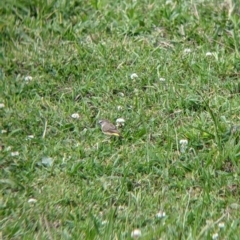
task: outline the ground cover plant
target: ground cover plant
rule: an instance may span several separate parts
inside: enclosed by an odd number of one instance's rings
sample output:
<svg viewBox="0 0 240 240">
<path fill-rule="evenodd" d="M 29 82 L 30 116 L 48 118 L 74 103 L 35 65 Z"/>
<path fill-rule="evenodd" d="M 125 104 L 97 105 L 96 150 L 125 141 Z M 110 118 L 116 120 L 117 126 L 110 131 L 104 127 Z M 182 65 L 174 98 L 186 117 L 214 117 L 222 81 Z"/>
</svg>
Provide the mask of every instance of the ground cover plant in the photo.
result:
<svg viewBox="0 0 240 240">
<path fill-rule="evenodd" d="M 177 1 L 149 0 L 130 1 L 86 0 L 71 1 L 57 0 L 9 0 L 0 2 L 0 54 L 0 165 L 1 169 L 0 222 L 0 236 L 4 239 L 223 239 L 238 239 L 240 235 L 239 170 L 240 148 L 239 138 L 240 88 L 240 47 L 240 7 L 238 2 L 231 0 L 195 1 L 181 0 Z M 113 123 L 120 117 L 126 122 L 119 130 L 124 138 L 104 136 L 97 121 L 105 117 Z"/>
</svg>

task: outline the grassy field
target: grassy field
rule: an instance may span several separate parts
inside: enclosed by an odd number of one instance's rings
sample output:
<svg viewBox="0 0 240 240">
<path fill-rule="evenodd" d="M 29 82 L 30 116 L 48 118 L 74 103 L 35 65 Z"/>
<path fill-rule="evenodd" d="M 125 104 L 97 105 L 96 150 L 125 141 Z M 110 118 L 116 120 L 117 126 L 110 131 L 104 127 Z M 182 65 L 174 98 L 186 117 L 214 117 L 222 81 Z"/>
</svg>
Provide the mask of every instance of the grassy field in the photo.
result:
<svg viewBox="0 0 240 240">
<path fill-rule="evenodd" d="M 116 1 L 102 0 L 32 0 L 7 0 L 0 2 L 0 171 L 0 239 L 113 239 L 117 240 L 138 238 L 146 240 L 193 239 L 239 239 L 240 233 L 240 161 L 240 97 L 240 4 L 231 0 L 171 0 L 131 0 Z M 125 119 L 125 124 L 120 130 L 124 138 L 104 136 L 97 122 L 103 118 L 108 119 L 113 123 L 119 118 Z"/>
</svg>

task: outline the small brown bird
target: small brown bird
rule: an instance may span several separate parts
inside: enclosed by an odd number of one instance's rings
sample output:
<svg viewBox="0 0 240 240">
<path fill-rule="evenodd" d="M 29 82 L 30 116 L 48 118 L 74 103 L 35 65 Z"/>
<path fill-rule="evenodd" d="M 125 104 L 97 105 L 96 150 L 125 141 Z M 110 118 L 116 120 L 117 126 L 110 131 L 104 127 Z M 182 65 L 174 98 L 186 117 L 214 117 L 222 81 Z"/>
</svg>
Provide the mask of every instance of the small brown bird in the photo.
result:
<svg viewBox="0 0 240 240">
<path fill-rule="evenodd" d="M 116 126 L 109 122 L 108 120 L 102 119 L 101 121 L 100 119 L 98 123 L 100 124 L 102 132 L 107 135 L 114 136 L 122 137 L 121 136 L 121 135 Z"/>
</svg>

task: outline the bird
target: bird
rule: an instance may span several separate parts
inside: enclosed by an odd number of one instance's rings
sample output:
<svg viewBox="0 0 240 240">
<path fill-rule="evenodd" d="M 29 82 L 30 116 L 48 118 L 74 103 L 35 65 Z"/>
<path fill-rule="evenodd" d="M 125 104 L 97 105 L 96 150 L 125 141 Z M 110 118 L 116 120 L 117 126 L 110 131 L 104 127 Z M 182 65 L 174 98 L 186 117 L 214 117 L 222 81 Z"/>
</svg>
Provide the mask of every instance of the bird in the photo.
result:
<svg viewBox="0 0 240 240">
<path fill-rule="evenodd" d="M 121 136 L 121 135 L 116 126 L 107 120 L 105 119 L 100 119 L 98 123 L 100 124 L 102 132 L 107 135 L 112 136 L 122 137 Z"/>
</svg>

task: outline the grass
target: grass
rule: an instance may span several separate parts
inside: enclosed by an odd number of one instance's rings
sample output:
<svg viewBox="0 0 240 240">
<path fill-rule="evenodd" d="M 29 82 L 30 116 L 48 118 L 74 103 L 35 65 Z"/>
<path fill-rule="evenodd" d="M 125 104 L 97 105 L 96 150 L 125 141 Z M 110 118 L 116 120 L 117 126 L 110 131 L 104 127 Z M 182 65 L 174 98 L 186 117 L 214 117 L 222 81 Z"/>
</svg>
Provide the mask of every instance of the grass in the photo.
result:
<svg viewBox="0 0 240 240">
<path fill-rule="evenodd" d="M 240 7 L 237 1 L 186 1 L 159 1 L 153 0 L 131 1 L 59 1 L 43 0 L 25 1 L 10 0 L 0 3 L 0 48 L 0 103 L 1 157 L 0 235 L 4 239 L 132 239 L 131 232 L 135 229 L 141 229 L 141 239 L 214 239 L 218 234 L 218 239 L 239 239 L 239 207 L 239 173 L 240 145 L 239 141 L 240 85 L 239 73 L 240 65 L 239 45 Z M 114 122 L 121 117 L 126 120 L 125 126 L 120 129 L 124 139 L 110 138 L 103 135 L 97 123 L 99 119 L 105 118 Z M 186 150 L 180 145 L 180 140 L 187 140 Z M 71 118 L 72 113 L 79 113 L 80 119 Z M 133 73 L 137 74 L 138 78 L 130 79 Z M 27 81 L 26 76 L 31 76 L 33 80 Z M 33 198 L 35 203 L 28 202 Z"/>
</svg>

